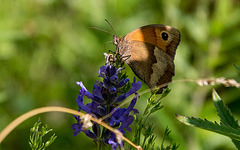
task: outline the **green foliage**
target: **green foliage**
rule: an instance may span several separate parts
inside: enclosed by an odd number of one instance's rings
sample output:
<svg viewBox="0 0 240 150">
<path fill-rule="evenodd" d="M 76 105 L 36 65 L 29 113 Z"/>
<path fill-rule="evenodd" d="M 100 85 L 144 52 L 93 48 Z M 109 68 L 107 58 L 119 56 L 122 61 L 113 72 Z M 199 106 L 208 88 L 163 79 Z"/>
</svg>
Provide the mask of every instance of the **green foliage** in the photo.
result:
<svg viewBox="0 0 240 150">
<path fill-rule="evenodd" d="M 144 111 L 142 116 L 135 116 L 135 126 L 136 126 L 135 130 L 134 134 L 135 133 L 133 142 L 137 145 L 141 145 L 142 148 L 151 150 L 160 149 L 156 143 L 155 142 L 155 141 L 157 137 L 158 136 L 154 135 L 155 124 L 150 124 L 152 125 L 147 124 L 147 119 L 148 121 L 149 116 L 163 108 L 163 105 L 161 105 L 162 101 L 162 99 L 166 97 L 170 92 L 171 90 L 168 88 L 163 91 L 163 93 L 159 96 L 160 95 L 156 95 L 156 93 L 158 90 L 152 92 L 149 98 L 148 99 L 148 103 Z M 173 144 L 166 147 L 164 147 L 164 144 L 163 144 L 166 138 L 169 134 L 170 132 L 169 128 L 166 128 L 162 142 L 161 146 L 161 150 L 165 150 L 169 149 L 176 150 L 178 146 L 174 143 Z"/>
<path fill-rule="evenodd" d="M 214 92 L 212 92 L 214 104 L 218 113 L 219 118 L 220 116 L 220 121 L 223 125 L 232 127 L 233 128 L 239 128 L 239 125 L 237 119 L 236 121 L 230 110 L 223 102 L 215 90 L 212 91 Z"/>
<path fill-rule="evenodd" d="M 223 102 L 215 90 L 212 91 L 214 92 L 212 92 L 214 104 L 220 118 L 220 124 L 219 124 L 216 122 L 214 123 L 207 120 L 206 119 L 204 120 L 198 118 L 179 116 L 181 115 L 176 115 L 177 119 L 183 123 L 187 125 L 191 125 L 200 128 L 211 131 L 227 136 L 232 139 L 233 142 L 238 149 L 240 149 L 240 131 L 239 129 L 240 127 L 237 120 L 235 119 L 230 110 Z"/>
<path fill-rule="evenodd" d="M 29 144 L 32 150 L 44 150 L 48 147 L 54 142 L 57 137 L 55 134 L 55 133 L 45 142 L 44 143 L 43 137 L 48 134 L 48 133 L 52 131 L 52 129 L 49 129 L 46 123 L 44 126 L 43 123 L 39 121 L 38 120 L 30 130 L 30 137 Z"/>
<path fill-rule="evenodd" d="M 170 131 L 168 127 L 165 129 L 163 140 L 161 145 L 161 149 L 158 147 L 156 148 L 160 150 L 175 150 L 180 146 L 175 144 L 177 143 L 172 143 L 172 144 L 166 147 L 164 146 L 164 142 L 166 138 L 167 138 L 171 131 Z"/>
</svg>

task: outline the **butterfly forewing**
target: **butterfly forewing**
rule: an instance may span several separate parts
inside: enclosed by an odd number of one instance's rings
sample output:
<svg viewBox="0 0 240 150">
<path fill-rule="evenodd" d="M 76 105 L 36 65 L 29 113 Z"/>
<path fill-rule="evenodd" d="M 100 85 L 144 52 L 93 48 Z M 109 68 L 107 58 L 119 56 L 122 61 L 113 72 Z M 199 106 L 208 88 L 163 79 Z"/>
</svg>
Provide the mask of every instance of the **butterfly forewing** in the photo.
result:
<svg viewBox="0 0 240 150">
<path fill-rule="evenodd" d="M 152 89 L 165 83 L 168 83 L 172 81 L 172 76 L 174 76 L 174 58 L 177 47 L 180 41 L 180 32 L 176 29 L 172 27 L 163 25 L 156 24 L 154 25 L 149 25 L 141 27 L 127 34 L 125 37 L 121 38 L 115 37 L 117 42 L 115 44 L 121 56 L 129 56 L 126 62 L 131 68 L 136 75 L 142 80 Z M 158 93 L 162 93 L 162 88 L 160 88 Z"/>
</svg>

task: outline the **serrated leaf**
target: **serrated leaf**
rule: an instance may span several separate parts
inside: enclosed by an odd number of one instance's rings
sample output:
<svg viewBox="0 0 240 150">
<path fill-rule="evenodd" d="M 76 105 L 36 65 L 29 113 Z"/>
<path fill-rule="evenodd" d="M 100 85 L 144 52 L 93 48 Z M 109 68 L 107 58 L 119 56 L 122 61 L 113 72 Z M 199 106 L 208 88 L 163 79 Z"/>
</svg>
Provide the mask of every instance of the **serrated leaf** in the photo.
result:
<svg viewBox="0 0 240 150">
<path fill-rule="evenodd" d="M 188 123 L 188 117 L 183 116 L 176 114 L 175 115 L 178 120 L 186 125 L 191 126 L 195 126 L 190 123 Z"/>
<path fill-rule="evenodd" d="M 218 115 L 220 118 L 221 123 L 227 126 L 230 126 L 234 128 L 239 128 L 239 126 L 237 120 L 236 121 L 230 110 L 223 102 L 220 97 L 214 89 L 213 90 L 212 95 L 214 103 L 215 106 L 218 113 Z"/>
<path fill-rule="evenodd" d="M 181 122 L 187 125 L 196 126 L 196 127 L 211 131 L 227 136 L 238 141 L 240 141 L 240 131 L 231 127 L 223 125 L 220 125 L 215 122 L 216 123 L 211 122 L 207 120 L 204 120 L 197 118 L 181 116 L 182 115 L 176 115 L 176 118 Z"/>
</svg>

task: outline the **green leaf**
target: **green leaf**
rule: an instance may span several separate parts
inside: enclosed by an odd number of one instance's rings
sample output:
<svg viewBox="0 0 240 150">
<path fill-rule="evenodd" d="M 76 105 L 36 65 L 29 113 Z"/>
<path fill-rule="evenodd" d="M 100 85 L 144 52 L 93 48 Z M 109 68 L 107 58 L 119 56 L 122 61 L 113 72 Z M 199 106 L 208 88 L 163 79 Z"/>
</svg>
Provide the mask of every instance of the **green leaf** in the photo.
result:
<svg viewBox="0 0 240 150">
<path fill-rule="evenodd" d="M 49 139 L 46 143 L 45 146 L 46 147 L 50 146 L 55 140 L 57 137 L 55 134 L 55 132 Z"/>
<path fill-rule="evenodd" d="M 217 110 L 218 114 L 218 115 L 220 118 L 221 123 L 227 126 L 230 126 L 236 129 L 239 128 L 239 125 L 237 120 L 235 119 L 230 110 L 223 102 L 220 97 L 214 89 L 213 90 L 212 94 L 213 96 L 214 104 Z M 238 141 L 234 139 L 232 139 L 232 141 L 237 148 L 240 149 L 240 141 Z"/>
<path fill-rule="evenodd" d="M 159 103 L 154 106 L 150 111 L 151 114 L 163 108 L 163 104 L 162 106 L 160 101 Z"/>
<path fill-rule="evenodd" d="M 215 123 L 209 121 L 205 119 L 206 120 L 198 119 L 200 118 L 187 117 L 179 115 L 176 114 L 176 118 L 181 122 L 187 125 L 196 126 L 196 127 L 211 131 L 227 136 L 238 141 L 240 141 L 240 131 L 231 127 L 227 126 L 223 125 L 225 124 L 220 125 L 215 122 Z"/>
<path fill-rule="evenodd" d="M 171 89 L 167 88 L 166 90 L 165 88 L 162 94 L 161 99 L 167 96 L 171 91 Z"/>
<path fill-rule="evenodd" d="M 218 115 L 220 118 L 221 123 L 227 126 L 230 126 L 234 128 L 239 128 L 238 121 L 236 120 L 235 119 L 230 110 L 223 102 L 215 90 L 213 89 L 212 95 L 215 107 L 216 107 L 218 114 Z"/>
</svg>

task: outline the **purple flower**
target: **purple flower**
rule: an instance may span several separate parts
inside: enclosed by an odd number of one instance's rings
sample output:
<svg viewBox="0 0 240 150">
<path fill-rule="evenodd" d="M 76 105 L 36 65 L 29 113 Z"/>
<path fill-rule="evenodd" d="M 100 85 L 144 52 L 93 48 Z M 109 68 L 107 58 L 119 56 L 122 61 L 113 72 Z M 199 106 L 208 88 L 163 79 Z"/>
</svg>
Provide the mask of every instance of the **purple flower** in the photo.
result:
<svg viewBox="0 0 240 150">
<path fill-rule="evenodd" d="M 72 129 L 74 130 L 74 136 L 75 136 L 82 131 L 82 124 L 80 122 L 80 117 L 78 116 L 74 116 L 77 121 L 78 122 L 72 125 Z"/>
<path fill-rule="evenodd" d="M 139 80 L 137 83 L 135 78 L 134 76 L 134 81 L 133 81 L 131 89 L 125 94 L 123 94 L 117 97 L 115 102 L 118 103 L 124 100 L 129 96 L 133 94 L 136 94 L 134 95 L 138 96 L 137 92 L 140 88 L 142 85 L 142 84 Z"/>
<path fill-rule="evenodd" d="M 111 83 L 115 83 L 116 84 L 118 80 L 118 76 L 116 75 L 112 76 L 110 78 Z"/>
<path fill-rule="evenodd" d="M 142 85 L 142 83 L 140 81 L 136 82 L 136 78 L 134 76 L 134 80 L 132 84 L 132 88 L 127 92 L 125 96 L 127 97 L 134 93 L 137 95 L 137 91 L 139 90 Z"/>
<path fill-rule="evenodd" d="M 111 138 L 107 139 L 108 144 L 112 145 L 112 150 L 117 150 L 118 145 L 120 147 L 124 145 L 123 141 L 122 143 L 118 143 L 116 139 L 116 135 L 112 133 L 111 134 Z"/>
<path fill-rule="evenodd" d="M 97 139 L 97 137 L 94 133 L 89 130 L 83 130 L 84 133 L 89 137 L 95 140 Z"/>
<path fill-rule="evenodd" d="M 136 103 L 137 98 L 134 98 L 131 102 L 131 103 L 127 109 L 125 108 L 118 109 L 114 112 L 110 121 L 110 125 L 113 126 L 120 125 L 121 123 L 121 128 L 120 126 L 119 130 L 122 130 L 126 128 L 127 130 L 131 132 L 132 131 L 130 127 L 129 126 L 133 121 L 134 120 L 133 116 L 132 116 L 128 114 L 132 111 L 136 112 L 133 108 Z M 138 111 L 137 112 L 138 114 Z"/>
<path fill-rule="evenodd" d="M 117 89 L 113 86 L 109 88 L 109 92 L 112 94 L 116 92 Z"/>
<path fill-rule="evenodd" d="M 99 72 L 98 70 L 99 76 L 97 77 L 101 77 L 105 78 L 106 76 L 105 69 L 106 71 L 106 66 L 102 66 L 101 68 L 100 66 Z"/>
<path fill-rule="evenodd" d="M 126 86 L 129 81 L 129 79 L 121 75 L 122 68 L 118 68 L 108 63 L 107 65 L 100 67 L 98 73 L 100 78 L 101 77 L 103 81 L 97 81 L 93 86 L 92 94 L 86 89 L 82 82 L 76 82 L 81 88 L 76 100 L 77 104 L 79 108 L 78 111 L 83 111 L 92 115 L 98 118 L 101 118 L 108 114 L 114 110 L 116 110 L 112 115 L 112 116 L 104 120 L 107 124 L 123 133 L 123 134 L 127 131 L 132 132 L 132 129 L 129 127 L 134 120 L 134 117 L 130 113 L 138 113 L 138 109 L 133 109 L 139 96 L 137 92 L 140 88 L 142 84 L 141 82 L 136 82 L 135 77 L 131 86 L 132 87 Z M 93 123 L 92 130 L 83 130 L 82 127 L 83 125 L 79 116 L 74 116 L 77 122 L 72 125 L 72 129 L 74 130 L 74 136 L 75 136 L 82 131 L 84 133 L 95 141 L 103 141 L 107 144 L 112 145 L 112 149 L 117 149 L 118 146 L 123 145 L 123 143 L 119 143 L 117 142 L 115 134 L 110 132 L 109 130 L 105 130 L 101 131 L 100 125 Z M 135 95 L 130 104 L 127 108 L 115 108 L 118 104 L 120 102 L 124 100 L 132 94 L 136 94 Z M 85 97 L 92 100 L 90 103 L 84 104 L 82 99 Z"/>
<path fill-rule="evenodd" d="M 111 139 L 109 139 L 108 142 L 108 144 L 112 145 L 112 150 L 117 150 L 117 146 L 119 145 L 118 142 L 115 141 Z"/>
<path fill-rule="evenodd" d="M 118 83 L 116 87 L 119 88 L 121 88 L 126 85 L 129 80 L 128 77 L 127 79 L 123 79 Z"/>
<path fill-rule="evenodd" d="M 85 96 L 87 96 L 87 98 L 92 99 L 93 95 L 89 92 L 88 91 L 83 84 L 82 81 L 80 82 L 76 82 L 81 88 L 80 92 L 79 93 L 82 97 Z"/>
</svg>

